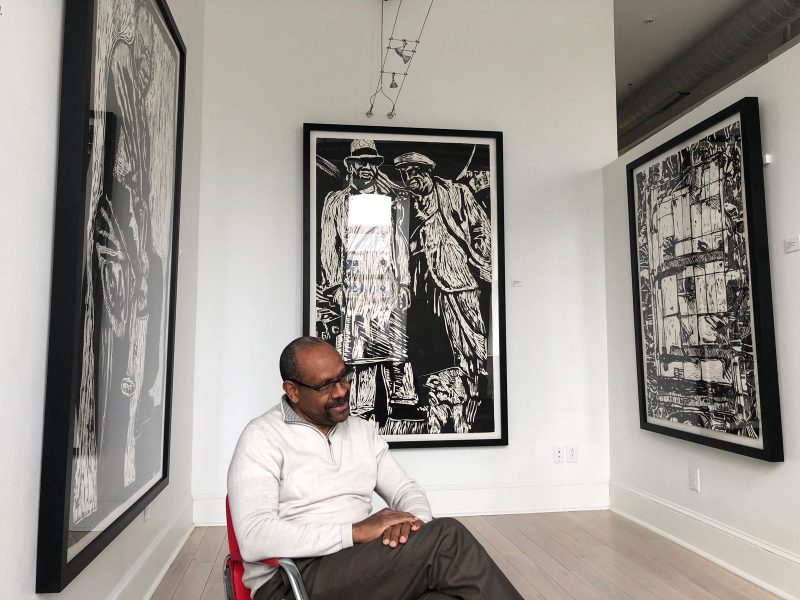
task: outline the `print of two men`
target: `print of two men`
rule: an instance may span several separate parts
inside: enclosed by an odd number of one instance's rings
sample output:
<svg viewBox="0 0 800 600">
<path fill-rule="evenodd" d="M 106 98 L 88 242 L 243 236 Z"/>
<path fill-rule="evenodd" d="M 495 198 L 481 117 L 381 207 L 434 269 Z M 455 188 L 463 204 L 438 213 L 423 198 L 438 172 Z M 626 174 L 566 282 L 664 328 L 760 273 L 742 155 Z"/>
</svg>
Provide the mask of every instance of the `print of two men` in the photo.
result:
<svg viewBox="0 0 800 600">
<path fill-rule="evenodd" d="M 444 430 L 469 433 L 476 416 L 481 380 L 486 381 L 487 331 L 481 308 L 480 281 L 491 281 L 491 224 L 485 211 L 466 185 L 433 175 L 437 164 L 425 154 L 407 151 L 393 158 L 402 186 L 394 182 L 380 168 L 384 160 L 371 139 L 354 139 L 350 145 L 350 155 L 343 160 L 348 173 L 345 188 L 326 194 L 320 218 L 320 288 L 338 309 L 339 317 L 329 337 L 346 362 L 357 367 L 350 399 L 354 414 L 375 420 L 383 433 L 438 433 Z M 407 343 L 421 333 L 434 343 Z M 419 396 L 427 395 L 429 406 L 422 407 Z"/>
</svg>

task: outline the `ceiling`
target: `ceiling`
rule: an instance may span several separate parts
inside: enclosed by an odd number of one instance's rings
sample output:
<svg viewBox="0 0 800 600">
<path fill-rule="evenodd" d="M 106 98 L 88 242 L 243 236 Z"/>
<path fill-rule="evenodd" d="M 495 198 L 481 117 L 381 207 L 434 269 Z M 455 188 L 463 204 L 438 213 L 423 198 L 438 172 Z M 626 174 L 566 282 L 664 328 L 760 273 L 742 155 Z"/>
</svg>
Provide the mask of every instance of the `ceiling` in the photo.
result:
<svg viewBox="0 0 800 600">
<path fill-rule="evenodd" d="M 745 6 L 751 0 L 614 0 L 615 54 L 617 81 L 617 105 L 642 87 L 647 81 L 687 51 L 728 18 Z"/>
<path fill-rule="evenodd" d="M 614 0 L 618 125 L 618 148 L 621 154 L 729 85 L 756 69 L 784 50 L 800 40 L 800 0 Z"/>
</svg>

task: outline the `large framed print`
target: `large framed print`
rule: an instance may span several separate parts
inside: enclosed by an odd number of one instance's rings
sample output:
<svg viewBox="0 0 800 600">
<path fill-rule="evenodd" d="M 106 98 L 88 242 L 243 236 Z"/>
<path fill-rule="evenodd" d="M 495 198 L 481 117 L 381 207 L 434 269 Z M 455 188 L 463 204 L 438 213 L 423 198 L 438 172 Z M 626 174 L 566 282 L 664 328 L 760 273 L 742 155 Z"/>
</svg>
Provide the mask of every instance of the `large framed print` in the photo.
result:
<svg viewBox="0 0 800 600">
<path fill-rule="evenodd" d="M 764 460 L 783 461 L 783 454 L 773 322 L 758 103 L 757 98 L 745 98 L 627 165 L 634 304 L 641 428 Z"/>
<path fill-rule="evenodd" d="M 505 364 L 502 172 L 502 134 L 498 132 L 304 124 L 304 281 L 304 332 L 329 341 L 355 370 L 349 396 L 351 413 L 372 422 L 393 447 L 507 445 Z"/>
<path fill-rule="evenodd" d="M 39 515 L 36 592 L 59 592 L 106 547 L 168 483 L 173 338 L 178 249 L 180 179 L 185 67 L 185 48 L 164 0 L 78 0 L 65 3 L 65 10 L 50 322 Z"/>
</svg>

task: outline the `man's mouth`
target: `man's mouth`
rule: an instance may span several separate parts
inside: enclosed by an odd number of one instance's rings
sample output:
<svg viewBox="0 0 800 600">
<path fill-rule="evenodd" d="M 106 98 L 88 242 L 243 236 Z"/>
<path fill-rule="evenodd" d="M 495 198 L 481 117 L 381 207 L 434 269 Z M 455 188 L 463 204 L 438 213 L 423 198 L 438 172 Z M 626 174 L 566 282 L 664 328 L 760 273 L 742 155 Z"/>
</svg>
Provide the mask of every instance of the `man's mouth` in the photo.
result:
<svg viewBox="0 0 800 600">
<path fill-rule="evenodd" d="M 328 408 L 339 408 L 344 405 L 349 403 L 349 396 L 345 396 L 345 397 L 335 400 L 329 403 L 328 404 Z"/>
</svg>

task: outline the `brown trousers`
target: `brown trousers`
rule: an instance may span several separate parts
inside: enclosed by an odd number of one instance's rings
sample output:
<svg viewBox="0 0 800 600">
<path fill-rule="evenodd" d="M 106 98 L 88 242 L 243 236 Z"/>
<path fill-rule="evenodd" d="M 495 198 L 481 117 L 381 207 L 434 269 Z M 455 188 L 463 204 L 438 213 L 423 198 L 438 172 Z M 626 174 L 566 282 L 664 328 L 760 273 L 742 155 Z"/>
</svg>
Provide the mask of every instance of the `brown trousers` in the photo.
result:
<svg viewBox="0 0 800 600">
<path fill-rule="evenodd" d="M 359 544 L 327 556 L 295 560 L 311 600 L 441 600 L 457 598 L 464 600 L 517 600 L 522 598 L 479 543 L 461 523 L 451 518 L 440 518 L 426 524 L 419 531 L 412 533 L 406 544 L 392 548 L 383 545 L 381 538 L 365 544 Z M 293 597 L 288 581 L 282 570 L 255 592 L 254 600 L 274 600 Z"/>
</svg>

